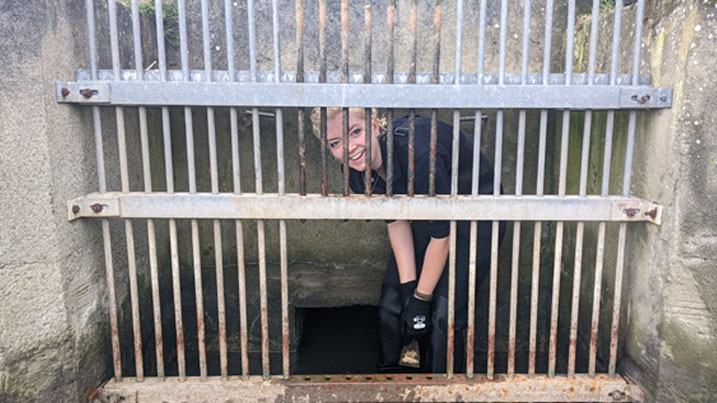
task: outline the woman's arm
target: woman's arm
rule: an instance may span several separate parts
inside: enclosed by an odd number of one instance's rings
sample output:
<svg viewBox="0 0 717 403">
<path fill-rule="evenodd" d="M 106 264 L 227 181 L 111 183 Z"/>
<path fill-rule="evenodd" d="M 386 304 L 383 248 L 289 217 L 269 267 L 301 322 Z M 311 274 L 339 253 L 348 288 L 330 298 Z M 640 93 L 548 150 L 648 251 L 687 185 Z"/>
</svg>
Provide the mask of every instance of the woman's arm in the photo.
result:
<svg viewBox="0 0 717 403">
<path fill-rule="evenodd" d="M 425 253 L 423 265 L 420 278 L 417 287 L 417 291 L 422 294 L 432 295 L 444 269 L 449 252 L 449 236 L 442 238 L 431 238 L 428 245 Z"/>
<path fill-rule="evenodd" d="M 396 261 L 398 269 L 400 283 L 406 283 L 416 279 L 416 264 L 415 260 L 413 236 L 411 226 L 409 222 L 404 220 L 397 220 L 387 224 L 387 228 L 390 242 Z"/>
</svg>

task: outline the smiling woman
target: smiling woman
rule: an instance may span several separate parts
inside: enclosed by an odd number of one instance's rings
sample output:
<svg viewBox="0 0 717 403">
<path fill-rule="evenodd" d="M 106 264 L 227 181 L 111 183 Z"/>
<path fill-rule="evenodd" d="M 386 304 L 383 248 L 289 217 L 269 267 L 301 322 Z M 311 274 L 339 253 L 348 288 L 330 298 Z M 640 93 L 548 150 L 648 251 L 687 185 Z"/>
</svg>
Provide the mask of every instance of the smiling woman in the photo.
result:
<svg viewBox="0 0 717 403">
<path fill-rule="evenodd" d="M 422 355 L 421 367 L 430 372 L 445 372 L 446 358 L 448 286 L 449 221 L 413 221 L 397 220 L 387 222 L 387 230 L 392 250 L 384 277 L 379 305 L 379 312 L 381 348 L 378 369 L 384 371 L 395 371 L 403 362 L 399 361 L 402 347 L 417 339 L 428 353 Z M 409 160 L 408 117 L 400 118 L 393 122 L 394 159 L 388 162 L 386 126 L 376 110 L 372 110 L 370 148 L 366 145 L 366 117 L 364 109 L 350 109 L 348 119 L 348 144 L 344 144 L 342 108 L 326 108 L 326 144 L 338 161 L 343 161 L 344 152 L 348 153 L 349 182 L 352 192 L 363 194 L 369 182 L 374 194 L 386 194 L 386 167 L 390 162 L 393 166 L 392 186 L 395 194 L 408 194 Z M 455 371 L 463 371 L 463 332 L 467 323 L 467 300 L 470 235 L 468 222 L 458 222 L 456 245 L 456 300 L 455 344 L 457 359 Z M 431 119 L 418 116 L 415 122 L 415 194 L 429 194 L 429 172 Z M 435 194 L 449 194 L 451 180 L 452 126 L 437 121 L 437 138 L 435 148 Z M 458 194 L 471 194 L 473 163 L 473 142 L 460 132 L 458 176 Z M 491 223 L 484 222 L 478 225 L 476 278 L 478 287 L 490 269 Z M 480 154 L 479 194 L 493 194 L 493 169 L 486 157 Z M 315 135 L 320 137 L 321 113 L 319 108 L 313 110 L 311 117 Z M 367 161 L 370 161 L 370 181 L 365 180 Z M 501 241 L 505 230 L 505 223 L 501 222 L 499 229 Z M 369 148 L 371 159 L 366 158 Z"/>
</svg>

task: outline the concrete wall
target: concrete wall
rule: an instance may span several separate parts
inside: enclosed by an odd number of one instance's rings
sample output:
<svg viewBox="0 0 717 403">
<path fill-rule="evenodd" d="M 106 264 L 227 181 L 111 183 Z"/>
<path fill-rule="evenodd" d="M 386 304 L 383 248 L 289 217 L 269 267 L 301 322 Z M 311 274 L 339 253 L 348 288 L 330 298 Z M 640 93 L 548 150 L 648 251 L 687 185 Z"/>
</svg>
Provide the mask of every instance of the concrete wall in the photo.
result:
<svg viewBox="0 0 717 403">
<path fill-rule="evenodd" d="M 71 80 L 76 70 L 89 66 L 86 14 L 83 2 L 7 1 L 0 6 L 0 51 L 2 55 L 0 83 L 0 193 L 0 353 L 0 402 L 35 401 L 39 402 L 82 401 L 91 390 L 112 375 L 109 322 L 102 237 L 99 221 L 67 222 L 66 200 L 97 190 L 97 173 L 91 109 L 56 104 L 54 80 Z M 117 299 L 123 344 L 131 346 L 131 329 L 128 305 L 127 258 L 122 225 L 112 225 Z M 116 164 L 118 158 L 114 111 L 102 110 L 104 158 Z M 141 225 L 136 231 L 138 265 L 147 265 L 146 230 Z M 118 16 L 122 33 L 131 32 L 127 10 L 120 10 Z M 107 182 L 112 188 L 119 185 L 119 170 L 107 170 Z M 107 24 L 98 26 L 98 41 L 107 43 Z M 99 17 L 107 15 L 106 2 L 96 1 L 96 12 Z M 140 165 L 136 146 L 129 149 L 131 165 Z M 99 48 L 99 60 L 109 61 L 109 46 Z M 131 48 L 124 44 L 121 53 L 125 60 L 131 55 Z M 138 144 L 135 133 L 128 133 L 128 143 Z M 136 116 L 127 118 L 128 125 L 136 125 Z M 125 367 L 133 368 L 133 362 L 125 358 Z"/>
<path fill-rule="evenodd" d="M 73 71 L 87 63 L 86 41 L 78 42 L 74 38 L 86 38 L 83 7 L 75 3 L 5 1 L 0 8 L 0 46 L 2 73 L 0 77 L 0 172 L 0 223 L 0 397 L 0 401 L 79 401 L 89 389 L 108 377 L 108 326 L 99 222 L 68 223 L 66 212 L 66 200 L 79 194 L 94 191 L 97 183 L 94 160 L 94 143 L 91 136 L 91 116 L 89 111 L 63 107 L 55 103 L 53 81 L 59 77 L 71 77 Z"/>
</svg>

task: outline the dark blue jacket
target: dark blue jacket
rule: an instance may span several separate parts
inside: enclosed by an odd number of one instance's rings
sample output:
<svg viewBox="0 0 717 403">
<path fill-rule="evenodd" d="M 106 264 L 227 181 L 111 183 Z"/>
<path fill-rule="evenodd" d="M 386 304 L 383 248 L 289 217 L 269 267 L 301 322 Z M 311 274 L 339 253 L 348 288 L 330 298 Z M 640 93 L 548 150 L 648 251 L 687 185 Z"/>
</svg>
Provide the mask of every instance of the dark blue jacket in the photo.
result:
<svg viewBox="0 0 717 403">
<path fill-rule="evenodd" d="M 429 182 L 430 128 L 430 118 L 416 116 L 415 151 L 415 177 L 414 188 L 415 194 L 428 194 Z M 406 194 L 408 182 L 408 135 L 409 117 L 404 117 L 394 121 L 393 194 Z M 438 121 L 437 127 L 436 170 L 436 194 L 450 194 L 451 180 L 451 163 L 453 126 Z M 473 163 L 473 141 L 461 131 L 460 138 L 458 181 L 458 194 L 471 194 Z M 479 194 L 493 194 L 494 172 L 491 164 L 481 152 L 480 161 Z M 428 221 L 420 223 L 414 222 L 414 231 L 418 230 L 427 231 L 432 238 L 443 238 L 449 235 L 449 223 L 445 221 Z M 353 192 L 361 194 L 365 192 L 363 173 L 350 169 L 350 186 Z M 371 182 L 375 184 L 373 194 L 385 194 L 387 184 L 375 172 Z M 386 144 L 387 136 L 383 136 L 380 142 L 383 162 L 387 164 Z M 458 229 L 459 235 L 468 234 L 468 222 L 459 222 Z"/>
</svg>

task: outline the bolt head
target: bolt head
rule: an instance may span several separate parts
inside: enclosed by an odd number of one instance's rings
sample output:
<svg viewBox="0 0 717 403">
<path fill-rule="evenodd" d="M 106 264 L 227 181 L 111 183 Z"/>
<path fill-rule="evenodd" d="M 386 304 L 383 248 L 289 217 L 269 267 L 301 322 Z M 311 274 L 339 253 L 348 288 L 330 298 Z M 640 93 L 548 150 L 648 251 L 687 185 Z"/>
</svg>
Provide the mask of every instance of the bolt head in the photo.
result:
<svg viewBox="0 0 717 403">
<path fill-rule="evenodd" d="M 103 208 L 102 204 L 96 203 L 90 206 L 93 212 L 98 213 L 102 212 Z"/>
<path fill-rule="evenodd" d="M 67 88 L 62 88 L 61 90 L 61 94 L 63 98 L 68 96 L 70 94 L 70 90 Z"/>
<path fill-rule="evenodd" d="M 77 205 L 73 205 L 72 210 L 72 211 L 74 214 L 78 214 L 80 211 L 80 207 Z"/>
</svg>

